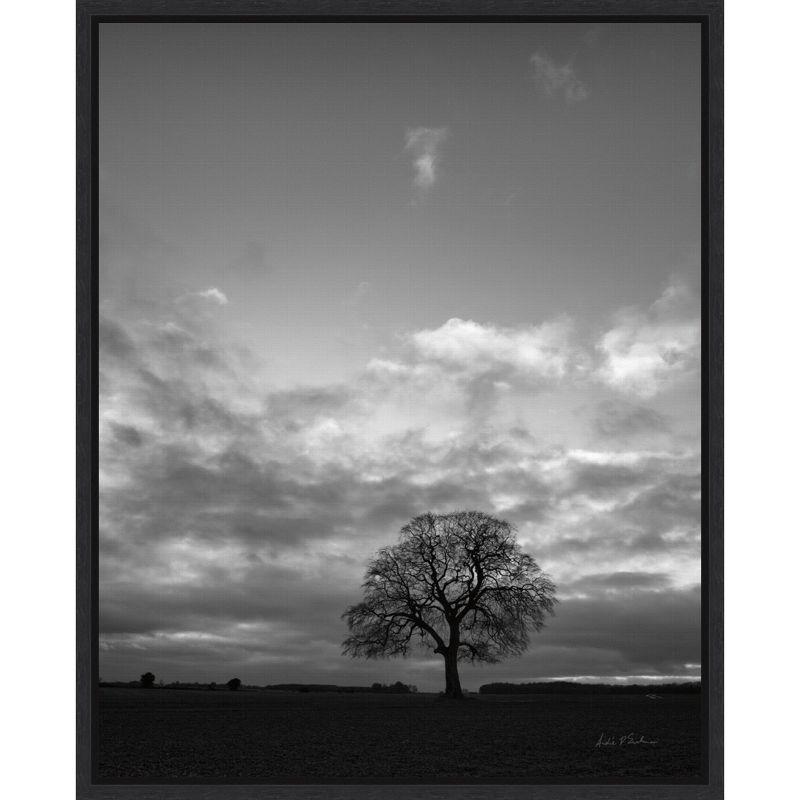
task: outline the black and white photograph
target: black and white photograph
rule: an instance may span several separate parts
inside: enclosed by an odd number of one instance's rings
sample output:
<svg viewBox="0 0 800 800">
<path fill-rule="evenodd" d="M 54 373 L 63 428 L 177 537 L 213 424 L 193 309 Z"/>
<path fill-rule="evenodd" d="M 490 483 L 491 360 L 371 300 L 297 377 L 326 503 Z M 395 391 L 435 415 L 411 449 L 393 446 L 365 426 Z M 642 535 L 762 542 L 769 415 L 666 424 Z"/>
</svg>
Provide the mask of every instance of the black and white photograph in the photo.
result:
<svg viewBox="0 0 800 800">
<path fill-rule="evenodd" d="M 94 781 L 100 784 L 235 783 L 270 784 L 704 784 L 708 782 L 707 527 L 703 512 L 707 417 L 704 289 L 707 274 L 704 38 L 708 27 L 698 18 L 645 20 L 193 20 L 103 19 L 96 28 L 96 295 L 97 347 L 96 620 L 92 678 Z"/>
</svg>

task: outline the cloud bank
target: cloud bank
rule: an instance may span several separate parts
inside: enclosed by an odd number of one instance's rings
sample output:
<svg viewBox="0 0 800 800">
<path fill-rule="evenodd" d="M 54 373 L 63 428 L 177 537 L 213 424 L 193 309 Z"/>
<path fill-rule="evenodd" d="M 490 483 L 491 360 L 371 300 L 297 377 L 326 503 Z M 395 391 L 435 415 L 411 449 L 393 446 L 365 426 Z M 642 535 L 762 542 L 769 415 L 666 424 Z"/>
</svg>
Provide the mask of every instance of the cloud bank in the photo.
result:
<svg viewBox="0 0 800 800">
<path fill-rule="evenodd" d="M 676 282 L 648 307 L 620 312 L 605 330 L 587 334 L 566 317 L 514 328 L 455 318 L 433 328 L 407 332 L 347 384 L 271 389 L 269 373 L 252 355 L 216 333 L 201 310 L 186 306 L 175 319 L 131 322 L 102 318 L 100 337 L 100 610 L 102 675 L 107 679 L 131 679 L 148 669 L 167 680 L 225 680 L 235 673 L 247 682 L 408 680 L 430 690 L 439 687 L 441 665 L 425 655 L 378 666 L 341 657 L 342 610 L 357 599 L 365 563 L 375 549 L 395 540 L 400 526 L 420 511 L 479 508 L 515 523 L 523 546 L 557 579 L 562 600 L 558 614 L 520 660 L 465 671 L 465 684 L 569 675 L 696 675 L 700 640 L 699 602 L 700 468 L 697 433 L 668 412 L 674 402 L 697 391 L 697 301 Z"/>
</svg>

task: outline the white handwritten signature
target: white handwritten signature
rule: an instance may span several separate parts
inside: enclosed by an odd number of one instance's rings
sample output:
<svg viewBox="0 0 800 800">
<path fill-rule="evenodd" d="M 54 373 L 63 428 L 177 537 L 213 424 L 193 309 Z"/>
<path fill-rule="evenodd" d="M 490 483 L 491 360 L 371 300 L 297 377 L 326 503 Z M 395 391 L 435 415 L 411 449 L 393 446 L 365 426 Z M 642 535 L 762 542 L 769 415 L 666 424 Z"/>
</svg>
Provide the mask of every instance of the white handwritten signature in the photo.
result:
<svg viewBox="0 0 800 800">
<path fill-rule="evenodd" d="M 632 732 L 618 736 L 610 735 L 602 732 L 594 747 L 596 748 L 614 746 L 641 745 L 654 745 L 658 744 L 658 740 L 648 739 L 641 735 L 638 735 Z"/>
</svg>

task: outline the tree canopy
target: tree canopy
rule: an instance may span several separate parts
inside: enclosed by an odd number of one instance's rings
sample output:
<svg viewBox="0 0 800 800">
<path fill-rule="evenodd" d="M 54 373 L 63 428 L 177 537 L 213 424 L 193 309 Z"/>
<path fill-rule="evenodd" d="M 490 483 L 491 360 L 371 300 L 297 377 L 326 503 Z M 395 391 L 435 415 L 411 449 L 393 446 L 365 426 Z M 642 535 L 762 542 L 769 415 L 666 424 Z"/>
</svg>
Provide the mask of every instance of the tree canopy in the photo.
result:
<svg viewBox="0 0 800 800">
<path fill-rule="evenodd" d="M 429 512 L 416 517 L 401 529 L 398 544 L 380 549 L 368 567 L 363 585 L 364 599 L 343 613 L 351 635 L 343 643 L 344 653 L 356 657 L 374 658 L 405 655 L 416 645 L 429 648 L 445 659 L 446 694 L 455 698 L 462 695 L 457 666 L 458 661 L 495 663 L 507 656 L 520 655 L 529 645 L 529 631 L 541 631 L 548 614 L 554 613 L 556 586 L 531 557 L 520 550 L 512 525 L 475 510 L 436 515 Z"/>
</svg>

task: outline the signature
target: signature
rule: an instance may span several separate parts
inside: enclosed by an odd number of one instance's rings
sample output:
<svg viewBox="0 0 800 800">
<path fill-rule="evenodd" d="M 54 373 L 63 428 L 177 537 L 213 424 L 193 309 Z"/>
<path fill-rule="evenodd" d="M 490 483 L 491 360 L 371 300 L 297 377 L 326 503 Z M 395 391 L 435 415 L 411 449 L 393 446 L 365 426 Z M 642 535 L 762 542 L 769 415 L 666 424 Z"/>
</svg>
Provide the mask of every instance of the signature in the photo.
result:
<svg viewBox="0 0 800 800">
<path fill-rule="evenodd" d="M 612 735 L 602 732 L 594 746 L 594 748 L 635 745 L 657 745 L 659 740 L 649 739 L 642 735 L 638 735 L 633 732 L 617 736 Z"/>
</svg>

